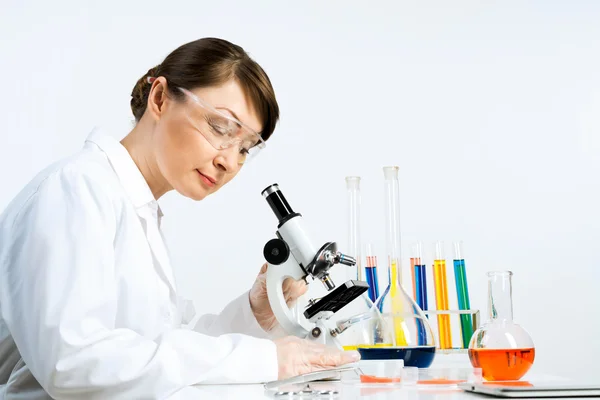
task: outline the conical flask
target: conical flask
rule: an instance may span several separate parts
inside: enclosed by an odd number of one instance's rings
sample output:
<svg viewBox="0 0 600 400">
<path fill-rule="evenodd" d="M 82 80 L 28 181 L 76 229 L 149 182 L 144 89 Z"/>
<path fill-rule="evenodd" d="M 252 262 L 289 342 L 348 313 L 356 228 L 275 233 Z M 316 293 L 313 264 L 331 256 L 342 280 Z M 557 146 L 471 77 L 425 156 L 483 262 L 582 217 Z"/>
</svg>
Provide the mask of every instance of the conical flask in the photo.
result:
<svg viewBox="0 0 600 400">
<path fill-rule="evenodd" d="M 488 272 L 488 320 L 473 334 L 469 346 L 469 357 L 473 366 L 482 369 L 483 376 L 487 381 L 504 380 L 517 380 L 526 374 L 532 365 L 535 357 L 535 349 L 532 339 L 525 329 L 513 322 L 512 289 L 512 272 L 508 271 Z"/>
<path fill-rule="evenodd" d="M 406 366 L 415 366 L 426 369 L 431 363 L 435 355 L 435 348 L 434 337 L 427 319 L 420 308 L 405 291 L 402 285 L 401 264 L 400 216 L 399 211 L 400 200 L 399 195 L 398 166 L 387 166 L 383 168 L 384 178 L 386 222 L 386 234 L 388 270 L 388 284 L 385 290 L 375 303 L 371 318 L 372 323 L 377 323 L 381 330 L 375 339 L 380 341 L 369 347 L 363 346 L 358 348 L 363 359 L 381 359 L 402 358 Z"/>
</svg>

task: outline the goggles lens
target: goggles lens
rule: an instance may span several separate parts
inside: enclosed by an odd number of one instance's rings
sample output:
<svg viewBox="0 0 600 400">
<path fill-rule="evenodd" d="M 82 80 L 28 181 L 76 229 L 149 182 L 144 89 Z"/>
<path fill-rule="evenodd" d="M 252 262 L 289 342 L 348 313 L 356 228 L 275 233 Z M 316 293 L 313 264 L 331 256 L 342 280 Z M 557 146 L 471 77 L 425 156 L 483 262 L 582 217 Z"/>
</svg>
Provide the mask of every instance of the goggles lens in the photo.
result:
<svg viewBox="0 0 600 400">
<path fill-rule="evenodd" d="M 233 117 L 217 110 L 186 89 L 178 88 L 190 100 L 197 106 L 193 110 L 186 108 L 186 114 L 190 122 L 216 150 L 221 150 L 228 149 L 235 146 L 237 149 L 238 164 L 244 164 L 255 158 L 258 153 L 265 147 L 265 143 L 260 135 Z"/>
</svg>

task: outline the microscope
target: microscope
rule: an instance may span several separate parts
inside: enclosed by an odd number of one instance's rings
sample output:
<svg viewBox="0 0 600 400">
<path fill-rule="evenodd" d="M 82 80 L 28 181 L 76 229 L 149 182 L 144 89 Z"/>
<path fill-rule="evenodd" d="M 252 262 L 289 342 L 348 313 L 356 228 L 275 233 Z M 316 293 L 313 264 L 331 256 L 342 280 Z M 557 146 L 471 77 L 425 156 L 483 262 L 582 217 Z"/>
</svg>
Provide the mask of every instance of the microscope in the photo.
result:
<svg viewBox="0 0 600 400">
<path fill-rule="evenodd" d="M 325 322 L 337 312 L 368 290 L 368 284 L 362 281 L 350 280 L 337 287 L 330 277 L 329 270 L 336 264 L 351 266 L 357 265 L 355 259 L 338 251 L 336 242 L 328 242 L 319 247 L 315 246 L 307 232 L 302 215 L 293 211 L 277 184 L 272 184 L 261 192 L 278 220 L 276 238 L 270 240 L 264 245 L 263 254 L 268 264 L 266 283 L 269 302 L 276 318 L 286 333 L 334 347 L 340 347 L 335 338 L 341 332 L 338 328 L 330 329 Z M 310 299 L 303 313 L 296 315 L 287 305 L 282 286 L 285 278 L 302 279 L 309 285 L 308 278 L 321 281 L 328 293 L 320 299 Z"/>
</svg>

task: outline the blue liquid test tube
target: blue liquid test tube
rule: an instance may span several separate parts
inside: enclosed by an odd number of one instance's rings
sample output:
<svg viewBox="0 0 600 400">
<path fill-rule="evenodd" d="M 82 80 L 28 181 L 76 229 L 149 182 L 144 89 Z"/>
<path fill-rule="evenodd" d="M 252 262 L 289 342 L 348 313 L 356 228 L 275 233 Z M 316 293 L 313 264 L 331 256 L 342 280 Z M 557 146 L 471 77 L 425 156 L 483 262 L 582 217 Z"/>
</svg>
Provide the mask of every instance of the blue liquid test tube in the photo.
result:
<svg viewBox="0 0 600 400">
<path fill-rule="evenodd" d="M 373 253 L 371 244 L 370 243 L 366 245 L 366 279 L 369 286 L 368 293 L 369 297 L 374 304 L 379 297 L 378 283 L 377 268 L 377 257 Z"/>
<path fill-rule="evenodd" d="M 412 248 L 411 264 L 413 264 L 414 285 L 415 301 L 421 310 L 427 310 L 427 296 L 426 273 L 426 267 L 422 252 L 422 242 L 416 242 Z M 426 336 L 423 321 L 418 321 L 418 331 L 419 345 L 426 344 Z"/>
<path fill-rule="evenodd" d="M 416 302 L 422 310 L 428 310 L 427 295 L 427 288 L 426 269 L 426 265 L 423 259 L 422 252 L 422 242 L 417 242 L 413 247 L 413 253 L 412 257 L 414 260 L 414 278 L 415 300 Z"/>
</svg>

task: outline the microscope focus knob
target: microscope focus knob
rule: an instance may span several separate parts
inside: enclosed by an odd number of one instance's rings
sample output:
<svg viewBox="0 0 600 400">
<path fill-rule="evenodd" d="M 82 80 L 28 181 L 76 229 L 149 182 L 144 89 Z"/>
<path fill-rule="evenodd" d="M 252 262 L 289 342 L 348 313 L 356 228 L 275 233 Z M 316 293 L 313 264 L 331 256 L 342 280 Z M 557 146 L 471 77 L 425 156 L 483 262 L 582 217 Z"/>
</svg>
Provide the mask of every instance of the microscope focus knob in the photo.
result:
<svg viewBox="0 0 600 400">
<path fill-rule="evenodd" d="M 273 265 L 279 265 L 283 263 L 288 259 L 290 252 L 289 248 L 286 242 L 280 239 L 276 238 L 277 239 L 272 239 L 266 243 L 263 250 L 263 254 L 267 262 Z"/>
</svg>

